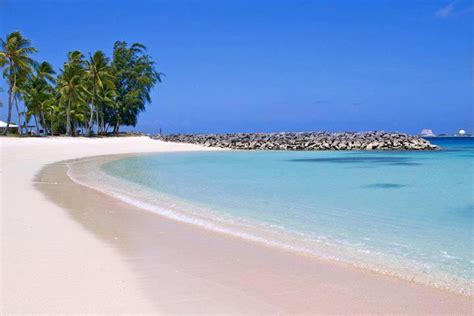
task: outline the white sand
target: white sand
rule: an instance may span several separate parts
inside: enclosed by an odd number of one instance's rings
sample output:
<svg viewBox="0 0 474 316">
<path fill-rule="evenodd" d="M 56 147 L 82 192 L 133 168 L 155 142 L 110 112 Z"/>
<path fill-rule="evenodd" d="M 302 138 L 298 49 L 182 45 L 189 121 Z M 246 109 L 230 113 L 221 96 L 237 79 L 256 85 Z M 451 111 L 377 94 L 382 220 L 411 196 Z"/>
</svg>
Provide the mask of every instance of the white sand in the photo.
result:
<svg viewBox="0 0 474 316">
<path fill-rule="evenodd" d="M 0 300 L 2 306 L 1 311 L 7 313 L 32 313 L 40 311 L 46 313 L 105 313 L 144 313 L 156 311 L 154 306 L 146 299 L 136 281 L 136 277 L 123 262 L 116 251 L 94 237 L 68 216 L 61 208 L 49 201 L 33 187 L 33 178 L 45 164 L 63 160 L 96 155 L 119 153 L 205 150 L 195 145 L 166 143 L 143 137 L 105 138 L 99 139 L 75 138 L 4 138 L 0 138 L 1 176 L 0 186 L 1 206 L 1 262 L 2 272 Z M 100 258 L 100 260 L 90 260 L 90 258 Z"/>
</svg>

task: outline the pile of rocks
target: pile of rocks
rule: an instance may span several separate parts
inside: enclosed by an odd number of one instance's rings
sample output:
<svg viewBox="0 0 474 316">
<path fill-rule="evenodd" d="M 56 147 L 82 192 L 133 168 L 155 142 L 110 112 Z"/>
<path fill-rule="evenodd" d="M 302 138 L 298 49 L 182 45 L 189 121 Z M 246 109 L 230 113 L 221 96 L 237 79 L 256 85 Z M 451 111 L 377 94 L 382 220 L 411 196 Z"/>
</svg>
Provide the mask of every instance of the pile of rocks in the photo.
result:
<svg viewBox="0 0 474 316">
<path fill-rule="evenodd" d="M 160 135 L 152 136 L 152 138 L 170 142 L 175 142 L 197 144 L 203 145 L 207 147 L 216 147 L 245 150 L 358 150 L 435 150 L 439 148 L 421 137 L 408 135 L 403 133 L 393 132 L 378 132 L 364 132 L 360 133 L 350 132 L 337 133 L 319 132 L 309 132 L 293 133 L 289 132 L 277 133 L 249 133 L 227 134 L 188 134 Z"/>
</svg>

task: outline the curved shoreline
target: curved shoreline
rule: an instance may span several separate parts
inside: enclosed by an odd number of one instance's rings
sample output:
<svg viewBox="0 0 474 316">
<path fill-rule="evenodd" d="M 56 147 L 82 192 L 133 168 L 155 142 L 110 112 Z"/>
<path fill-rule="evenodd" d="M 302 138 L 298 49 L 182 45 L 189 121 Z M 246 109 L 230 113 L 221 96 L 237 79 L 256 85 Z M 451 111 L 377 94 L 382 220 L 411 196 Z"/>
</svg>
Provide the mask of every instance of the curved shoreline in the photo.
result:
<svg viewBox="0 0 474 316">
<path fill-rule="evenodd" d="M 465 296 L 471 298 L 471 283 L 467 281 L 462 281 L 457 276 L 440 273 L 436 276 L 418 271 L 414 267 L 410 270 L 408 264 L 398 267 L 387 265 L 379 258 L 372 258 L 366 261 L 367 254 L 362 255 L 354 254 L 354 249 L 341 250 L 342 245 L 315 245 L 316 241 L 303 243 L 298 237 L 288 231 L 276 231 L 275 228 L 256 227 L 250 223 L 243 222 L 231 216 L 227 219 L 213 215 L 207 208 L 203 208 L 193 204 L 181 201 L 175 197 L 154 198 L 163 194 L 153 191 L 149 191 L 145 188 L 107 174 L 100 167 L 110 162 L 149 154 L 137 154 L 125 154 L 91 157 L 65 162 L 68 166 L 67 174 L 74 182 L 110 196 L 135 207 L 179 222 L 197 226 L 215 233 L 228 235 L 269 247 L 274 247 L 281 250 L 289 251 L 297 255 L 307 256 L 333 263 L 341 264 L 347 268 L 354 268 L 396 278 L 408 282 Z M 81 179 L 86 175 L 86 180 L 77 179 L 72 171 L 78 166 L 84 166 L 78 168 Z M 153 200 L 143 199 L 145 190 L 148 196 L 153 196 Z M 120 182 L 126 186 L 126 190 L 117 186 Z M 139 197 L 129 192 L 140 192 Z M 100 176 L 100 181 L 94 181 Z"/>
<path fill-rule="evenodd" d="M 144 152 L 203 151 L 203 147 L 181 144 L 168 144 L 143 137 L 72 138 L 58 137 L 25 138 L 9 137 L 0 137 L 0 243 L 1 247 L 0 306 L 0 314 L 128 314 L 134 313 L 155 314 L 161 311 L 160 306 L 146 297 L 137 277 L 117 249 L 92 234 L 86 229 L 62 207 L 36 189 L 36 185 L 50 186 L 50 190 L 61 189 L 59 196 L 72 200 L 72 204 L 81 203 L 80 187 L 65 185 L 65 188 L 53 181 L 48 181 L 49 175 L 45 174 L 44 183 L 34 183 L 35 177 L 46 165 L 64 160 L 111 154 Z"/>
<path fill-rule="evenodd" d="M 283 250 L 270 247 L 239 238 L 207 231 L 199 227 L 192 226 L 192 228 L 186 227 L 194 232 L 198 231 L 200 235 L 206 235 L 207 238 L 215 239 L 219 239 L 225 243 L 229 242 L 243 244 L 238 247 L 246 247 L 257 248 L 259 252 L 264 248 L 266 252 L 270 252 L 274 256 L 289 256 L 300 265 L 302 261 L 306 265 L 308 264 L 318 266 L 329 267 L 339 271 L 335 273 L 349 274 L 350 278 L 365 279 L 362 283 L 369 281 L 366 278 L 370 279 L 371 287 L 375 281 L 375 287 L 372 289 L 365 289 L 365 291 L 369 290 L 371 295 L 375 295 L 374 290 L 379 286 L 387 287 L 387 282 L 393 286 L 397 287 L 397 291 L 403 292 L 409 290 L 416 290 L 417 294 L 411 294 L 410 297 L 418 297 L 418 301 L 422 297 L 421 301 L 425 299 L 431 300 L 432 297 L 437 297 L 435 301 L 439 301 L 441 296 L 443 297 L 441 306 L 437 306 L 437 311 L 441 308 L 442 310 L 447 298 L 448 301 L 453 300 L 466 307 L 468 307 L 472 299 L 441 290 L 427 287 L 416 284 L 411 284 L 405 280 L 399 280 L 395 277 L 391 277 L 365 271 L 361 271 L 361 269 L 352 268 L 336 262 L 325 262 L 324 260 L 296 255 Z M 173 225 L 183 228 L 182 226 L 191 226 L 191 225 L 164 217 L 155 213 L 147 212 L 143 212 L 143 209 L 127 204 L 120 206 L 129 209 L 127 212 L 134 212 L 133 217 L 147 217 L 151 221 L 156 222 L 158 226 L 160 221 L 173 222 Z M 113 204 L 126 204 L 121 201 L 109 196 L 102 192 L 98 192 L 96 188 L 88 188 L 84 187 L 84 191 L 96 191 L 95 194 L 102 195 L 101 199 L 107 200 L 107 203 L 111 203 L 110 199 L 115 200 Z M 398 302 L 396 307 L 401 308 L 416 307 L 414 311 L 429 311 L 424 309 L 431 305 L 435 303 L 433 302 L 426 305 L 422 304 L 424 308 L 419 310 L 418 302 L 410 302 L 405 306 L 400 306 L 400 302 Z M 311 284 L 307 284 L 304 292 L 299 294 L 311 292 L 313 286 Z M 363 305 L 365 307 L 360 309 L 361 312 L 369 310 L 372 311 L 374 306 Z M 375 309 L 381 311 L 391 310 L 394 312 L 400 312 L 400 309 L 389 309 Z M 335 310 L 326 309 L 321 310 L 315 310 L 315 312 L 329 312 Z M 59 166 L 54 164 L 45 168 L 56 168 Z M 340 276 L 333 275 L 334 280 L 340 279 Z M 347 300 L 347 297 L 338 297 L 343 301 Z M 348 282 L 349 287 L 354 285 L 354 282 Z M 144 275 L 142 275 L 141 280 L 148 278 Z M 291 275 L 291 271 L 285 271 L 286 274 Z M 111 159 L 120 159 L 119 155 Z M 403 300 L 408 298 L 402 294 Z M 268 261 L 274 263 L 276 260 L 270 260 Z M 145 287 L 150 287 L 150 285 L 145 284 Z M 84 186 L 81 184 L 75 184 L 79 186 Z M 146 265 L 151 263 L 141 263 Z M 291 279 L 286 281 L 291 283 Z M 91 227 L 86 227 L 87 229 L 91 229 Z M 144 214 L 137 213 L 137 211 L 138 211 Z M 235 269 L 232 274 L 236 273 Z M 63 172 L 67 175 L 67 171 Z M 150 213 L 147 215 L 143 215 L 146 213 Z M 213 278 L 209 274 L 208 277 Z M 68 177 L 71 182 L 73 181 Z M 153 225 L 150 222 L 149 225 Z M 152 236 L 154 234 L 150 232 Z M 216 269 L 220 269 L 217 266 Z M 240 271 L 241 274 L 244 271 Z M 217 295 L 215 292 L 213 295 Z M 293 306 L 294 309 L 297 306 Z M 464 311 L 468 311 L 466 308 Z M 366 291 L 364 294 L 367 295 Z"/>
</svg>

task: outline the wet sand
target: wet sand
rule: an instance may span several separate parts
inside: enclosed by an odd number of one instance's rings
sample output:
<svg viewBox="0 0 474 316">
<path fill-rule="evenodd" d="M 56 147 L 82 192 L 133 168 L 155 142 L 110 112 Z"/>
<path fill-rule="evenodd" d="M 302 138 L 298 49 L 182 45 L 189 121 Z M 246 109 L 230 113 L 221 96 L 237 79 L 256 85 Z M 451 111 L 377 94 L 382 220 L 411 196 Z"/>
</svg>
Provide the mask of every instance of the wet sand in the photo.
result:
<svg viewBox="0 0 474 316">
<path fill-rule="evenodd" d="M 51 200 L 59 205 L 77 222 L 99 239 L 118 250 L 121 256 L 136 276 L 145 296 L 156 306 L 157 310 L 166 313 L 207 313 L 244 314 L 280 313 L 287 314 L 301 313 L 305 314 L 324 313 L 472 313 L 472 300 L 462 296 L 353 268 L 346 265 L 298 255 L 294 253 L 230 236 L 209 231 L 136 208 L 95 190 L 76 184 L 66 175 L 67 167 L 63 162 L 46 166 L 37 177 L 35 186 Z"/>
</svg>

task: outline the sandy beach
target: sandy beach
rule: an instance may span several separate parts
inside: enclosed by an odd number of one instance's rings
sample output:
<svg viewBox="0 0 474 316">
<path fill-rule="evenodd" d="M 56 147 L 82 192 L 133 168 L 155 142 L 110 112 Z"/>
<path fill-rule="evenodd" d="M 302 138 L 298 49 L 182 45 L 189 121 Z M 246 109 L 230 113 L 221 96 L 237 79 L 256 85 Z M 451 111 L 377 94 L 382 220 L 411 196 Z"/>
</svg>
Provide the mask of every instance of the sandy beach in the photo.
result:
<svg viewBox="0 0 474 316">
<path fill-rule="evenodd" d="M 109 196 L 73 182 L 67 175 L 64 161 L 92 156 L 152 152 L 216 150 L 188 144 L 167 143 L 142 137 L 100 138 L 0 138 L 1 172 L 0 191 L 1 199 L 1 310 L 2 314 L 53 313 L 168 314 L 172 313 L 277 314 L 354 313 L 473 314 L 473 302 L 471 298 L 350 267 L 346 265 L 304 256 L 226 235 L 212 232 L 151 213 L 124 203 Z"/>
</svg>

